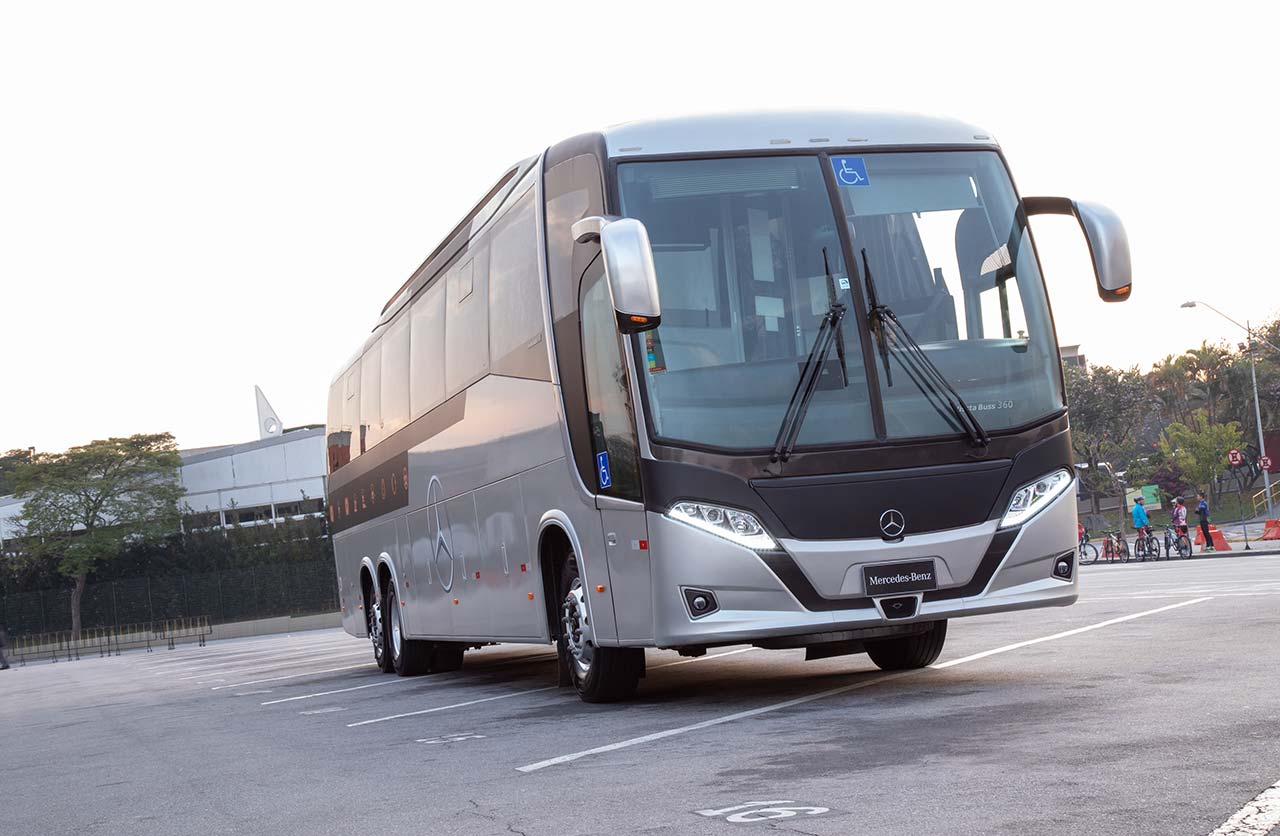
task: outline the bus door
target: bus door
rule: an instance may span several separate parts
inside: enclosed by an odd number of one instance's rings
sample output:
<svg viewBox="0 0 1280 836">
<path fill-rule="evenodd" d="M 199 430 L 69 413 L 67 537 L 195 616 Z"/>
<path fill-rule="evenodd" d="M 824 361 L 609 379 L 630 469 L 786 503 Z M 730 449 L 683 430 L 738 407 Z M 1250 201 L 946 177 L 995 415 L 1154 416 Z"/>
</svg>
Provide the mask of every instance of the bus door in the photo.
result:
<svg viewBox="0 0 1280 836">
<path fill-rule="evenodd" d="M 605 554 L 619 639 L 625 642 L 653 639 L 652 585 L 649 559 L 647 524 L 640 486 L 638 446 L 623 347 L 601 260 L 597 259 L 585 274 L 581 285 L 580 310 L 585 387 L 594 461 L 594 484 L 588 486 L 596 492 L 604 541 L 596 545 L 595 554 Z M 603 579 L 588 574 L 590 583 L 600 585 Z M 590 555 L 591 545 L 584 542 L 583 547 Z"/>
</svg>

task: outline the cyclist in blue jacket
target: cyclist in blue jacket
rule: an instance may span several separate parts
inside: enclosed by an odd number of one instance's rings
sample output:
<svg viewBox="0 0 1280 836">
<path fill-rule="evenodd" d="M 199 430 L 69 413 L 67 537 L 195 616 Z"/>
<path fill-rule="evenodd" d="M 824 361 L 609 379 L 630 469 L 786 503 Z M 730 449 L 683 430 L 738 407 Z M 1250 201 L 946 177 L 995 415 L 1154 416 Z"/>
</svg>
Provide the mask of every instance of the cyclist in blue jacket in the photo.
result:
<svg viewBox="0 0 1280 836">
<path fill-rule="evenodd" d="M 1133 507 L 1131 511 L 1133 526 L 1139 537 L 1145 536 L 1150 534 L 1150 522 L 1144 505 L 1144 501 L 1143 497 L 1139 496 L 1135 498 Z"/>
</svg>

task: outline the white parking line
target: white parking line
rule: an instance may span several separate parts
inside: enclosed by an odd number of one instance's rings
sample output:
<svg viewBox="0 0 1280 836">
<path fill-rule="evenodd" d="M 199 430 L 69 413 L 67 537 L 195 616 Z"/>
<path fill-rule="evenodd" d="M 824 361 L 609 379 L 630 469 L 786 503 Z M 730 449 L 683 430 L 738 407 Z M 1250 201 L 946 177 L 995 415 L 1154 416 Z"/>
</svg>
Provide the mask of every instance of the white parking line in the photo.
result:
<svg viewBox="0 0 1280 836">
<path fill-rule="evenodd" d="M 196 680 L 198 685 L 217 677 L 222 677 L 257 674 L 317 664 L 329 664 L 366 656 L 372 661 L 372 654 L 362 650 L 349 653 L 288 660 L 273 664 L 258 664 L 247 667 L 240 667 L 223 670 L 213 670 L 176 677 L 174 681 L 182 682 Z"/>
<path fill-rule="evenodd" d="M 347 724 L 349 728 L 378 723 L 408 717 L 417 716 L 489 702 L 558 689 L 559 685 L 554 685 L 478 699 L 416 711 L 398 714 Z"/>
<path fill-rule="evenodd" d="M 685 726 L 661 731 L 517 767 L 517 771 L 528 773 L 593 755 L 605 753 L 784 709 L 849 692 L 920 672 L 916 669 L 895 672 L 773 704 L 714 718 Z M 940 669 L 974 661 L 998 654 L 1045 642 L 1068 637 L 1127 621 L 1210 600 L 1207 596 L 1117 618 L 1039 638 L 1015 643 L 933 666 Z"/>
<path fill-rule="evenodd" d="M 264 702 L 260 705 L 265 706 L 338 694 L 399 682 L 411 682 L 416 680 L 401 678 L 386 678 L 373 683 L 303 695 L 294 696 Z"/>
<path fill-rule="evenodd" d="M 648 668 L 648 670 L 655 670 L 667 667 L 688 664 L 705 660 L 710 660 L 752 651 L 759 649 L 755 647 L 747 647 L 718 654 L 708 655 L 665 663 Z"/>
<path fill-rule="evenodd" d="M 152 676 L 169 676 L 202 672 L 209 673 L 219 669 L 228 669 L 238 667 L 246 667 L 338 655 L 350 655 L 362 652 L 373 652 L 363 646 L 326 649 L 290 649 L 261 654 L 257 654 L 252 658 L 242 658 L 218 660 L 188 660 L 179 665 L 161 669 L 153 669 L 149 671 Z"/>
<path fill-rule="evenodd" d="M 415 677 L 397 677 L 381 680 L 374 683 L 346 688 L 337 689 L 311 694 L 300 695 L 261 703 L 263 706 L 342 693 L 398 682 L 408 684 L 429 685 L 444 684 L 460 681 L 456 679 L 445 680 L 433 679 L 425 681 Z M 525 655 L 509 659 L 505 659 L 489 664 L 480 664 L 469 667 L 468 671 L 482 671 L 506 665 L 539 661 L 548 661 L 556 658 L 555 656 L 539 655 Z"/>
<path fill-rule="evenodd" d="M 226 688 L 241 687 L 302 677 L 358 669 L 368 669 L 373 662 L 368 663 L 320 670 L 302 672 L 295 674 L 266 678 L 227 685 L 214 686 L 210 690 L 221 690 Z"/>
<path fill-rule="evenodd" d="M 1265 836 L 1275 827 L 1280 824 L 1280 781 L 1266 789 L 1210 834 L 1210 836 Z"/>
</svg>

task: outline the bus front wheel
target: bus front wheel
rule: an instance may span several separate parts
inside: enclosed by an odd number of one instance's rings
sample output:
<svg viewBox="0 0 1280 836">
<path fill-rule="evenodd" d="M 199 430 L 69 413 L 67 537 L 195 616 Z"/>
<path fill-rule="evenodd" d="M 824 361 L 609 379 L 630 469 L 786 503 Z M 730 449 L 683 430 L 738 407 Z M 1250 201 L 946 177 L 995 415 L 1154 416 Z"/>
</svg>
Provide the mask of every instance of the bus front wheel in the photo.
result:
<svg viewBox="0 0 1280 836">
<path fill-rule="evenodd" d="M 644 658 L 642 649 L 606 647 L 596 645 L 587 605 L 585 588 L 581 579 L 575 554 L 569 553 L 561 573 L 561 617 L 559 649 L 561 667 L 569 672 L 569 678 L 581 698 L 590 703 L 607 702 L 625 699 L 634 693 L 643 670 Z"/>
<path fill-rule="evenodd" d="M 926 667 L 936 661 L 942 651 L 947 631 L 947 620 L 933 622 L 932 628 L 924 634 L 871 641 L 865 643 L 867 652 L 873 662 L 882 670 L 897 670 L 914 669 Z"/>
</svg>

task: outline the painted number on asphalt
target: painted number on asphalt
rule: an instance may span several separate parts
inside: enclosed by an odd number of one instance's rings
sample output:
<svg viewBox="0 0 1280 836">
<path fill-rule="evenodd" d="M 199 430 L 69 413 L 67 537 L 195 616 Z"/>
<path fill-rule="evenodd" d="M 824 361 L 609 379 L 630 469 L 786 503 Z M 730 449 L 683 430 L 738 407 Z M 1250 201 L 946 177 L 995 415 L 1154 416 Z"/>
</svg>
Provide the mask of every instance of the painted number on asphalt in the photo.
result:
<svg viewBox="0 0 1280 836">
<path fill-rule="evenodd" d="M 431 738 L 419 739 L 415 742 L 428 744 L 453 743 L 471 740 L 485 739 L 484 735 L 469 733 L 462 733 Z"/>
<path fill-rule="evenodd" d="M 696 810 L 697 814 L 707 817 L 723 817 L 725 821 L 735 823 L 748 823 L 775 819 L 790 818 L 801 814 L 808 815 L 817 815 L 829 812 L 829 808 L 816 806 L 781 806 L 796 804 L 790 800 L 772 800 L 770 801 L 753 801 L 718 809 Z"/>
</svg>

